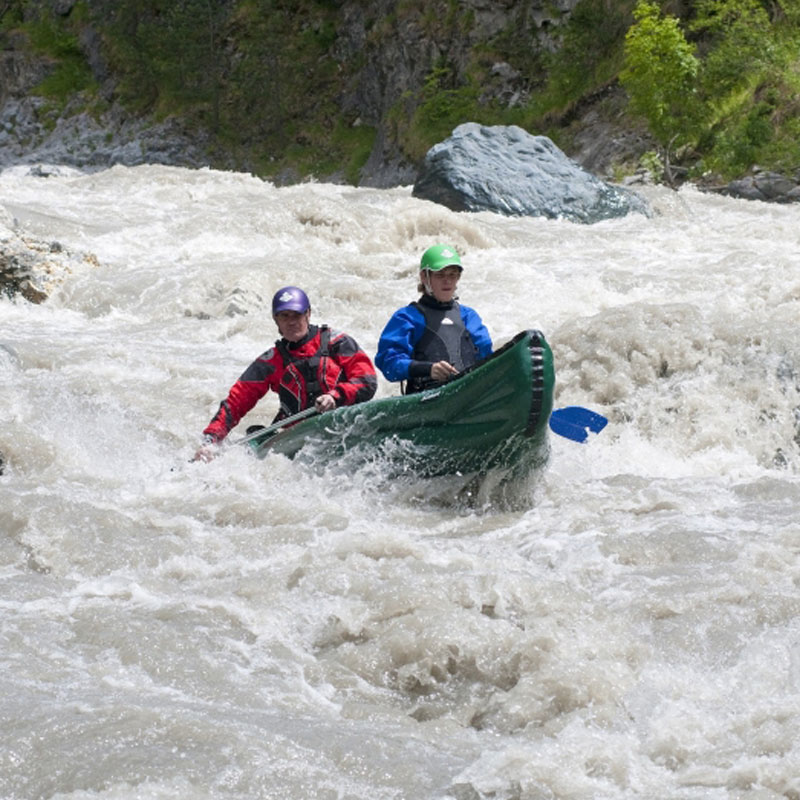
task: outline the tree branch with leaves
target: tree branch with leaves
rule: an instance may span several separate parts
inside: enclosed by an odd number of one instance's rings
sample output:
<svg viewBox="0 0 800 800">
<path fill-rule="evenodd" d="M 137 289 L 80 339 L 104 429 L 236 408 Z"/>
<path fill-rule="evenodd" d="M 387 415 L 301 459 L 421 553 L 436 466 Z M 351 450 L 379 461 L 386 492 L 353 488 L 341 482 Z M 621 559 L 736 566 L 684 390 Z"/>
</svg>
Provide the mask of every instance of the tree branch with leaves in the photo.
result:
<svg viewBox="0 0 800 800">
<path fill-rule="evenodd" d="M 703 117 L 703 105 L 698 96 L 697 85 L 700 64 L 693 47 L 684 37 L 677 19 L 671 16 L 662 16 L 657 4 L 641 0 L 634 10 L 635 22 L 625 36 L 625 65 L 619 78 L 630 98 L 631 110 L 645 118 L 651 132 L 661 146 L 667 183 L 674 184 L 670 164 L 670 154 L 675 148 L 695 142 Z"/>
</svg>

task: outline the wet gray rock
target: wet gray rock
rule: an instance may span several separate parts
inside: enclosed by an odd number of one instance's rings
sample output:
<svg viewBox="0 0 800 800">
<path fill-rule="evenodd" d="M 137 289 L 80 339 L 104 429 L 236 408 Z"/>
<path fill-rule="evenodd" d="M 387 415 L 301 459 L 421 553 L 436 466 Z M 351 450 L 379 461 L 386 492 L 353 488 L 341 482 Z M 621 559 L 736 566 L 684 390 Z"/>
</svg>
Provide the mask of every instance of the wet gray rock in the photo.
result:
<svg viewBox="0 0 800 800">
<path fill-rule="evenodd" d="M 455 211 L 489 211 L 509 216 L 540 216 L 589 223 L 627 215 L 632 212 L 652 215 L 645 200 L 630 190 L 604 182 L 571 160 L 546 136 L 535 136 L 516 126 L 482 126 L 476 123 L 467 123 L 457 127 L 451 136 L 428 151 L 413 190 L 413 196 L 444 205 Z"/>
<path fill-rule="evenodd" d="M 73 274 L 95 268 L 99 265 L 96 256 L 90 253 L 74 253 L 57 241 L 46 241 L 28 235 L 18 230 L 15 221 L 6 209 L 0 204 L 0 295 L 13 298 L 19 296 L 32 303 L 44 303 L 58 287 Z M 38 167 L 33 167 L 30 173 L 44 179 L 51 173 L 46 169 L 37 172 Z"/>
<path fill-rule="evenodd" d="M 791 203 L 800 201 L 800 183 L 796 178 L 792 178 L 773 172 L 754 167 L 753 174 L 731 182 L 721 190 L 722 194 L 736 198 L 777 203 Z"/>
<path fill-rule="evenodd" d="M 199 135 L 188 130 L 180 119 L 170 118 L 156 124 L 129 116 L 117 105 L 97 119 L 86 113 L 64 114 L 51 129 L 43 121 L 41 111 L 46 101 L 34 96 L 18 99 L 11 99 L 0 107 L 0 168 L 20 164 L 50 163 L 68 165 L 88 171 L 103 169 L 118 164 L 134 166 L 146 163 L 194 167 L 208 166 L 209 159 Z"/>
</svg>

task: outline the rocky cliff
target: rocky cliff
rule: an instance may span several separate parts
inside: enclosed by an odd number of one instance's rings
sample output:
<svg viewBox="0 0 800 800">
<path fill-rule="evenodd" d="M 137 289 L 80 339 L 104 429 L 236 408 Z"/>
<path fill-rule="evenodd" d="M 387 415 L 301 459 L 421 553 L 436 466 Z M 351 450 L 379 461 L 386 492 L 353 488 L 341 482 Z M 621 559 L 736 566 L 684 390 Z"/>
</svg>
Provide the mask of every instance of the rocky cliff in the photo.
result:
<svg viewBox="0 0 800 800">
<path fill-rule="evenodd" d="M 633 21 L 634 0 L 324 0 L 6 0 L 0 3 L 0 165 L 43 162 L 96 170 L 115 164 L 155 163 L 240 170 L 283 184 L 310 178 L 378 187 L 413 184 L 428 150 L 464 123 L 519 126 L 533 135 L 545 135 L 579 165 L 598 177 L 617 181 L 634 172 L 642 156 L 660 150 L 642 121 L 631 115 L 628 98 L 618 83 L 625 36 Z M 738 112 L 710 122 L 702 138 L 706 153 L 685 150 L 679 181 L 692 172 L 704 187 L 751 199 L 796 203 L 800 178 L 796 165 L 796 100 L 789 93 L 796 71 L 795 47 L 762 73 L 763 90 L 734 93 Z M 800 41 L 800 11 L 796 25 L 775 11 L 772 38 L 761 32 L 765 44 Z M 711 154 L 733 179 L 725 182 L 702 163 Z M 668 10 L 684 14 L 688 31 L 694 4 L 688 1 Z M 708 109 L 726 106 L 713 94 L 706 99 Z"/>
<path fill-rule="evenodd" d="M 146 22 L 156 21 L 151 40 L 166 26 L 201 24 L 201 18 L 151 18 L 155 4 L 125 2 L 41 0 L 7 5 L 0 34 L 0 164 L 46 162 L 92 168 L 144 162 L 245 169 L 283 183 L 309 176 L 382 187 L 413 182 L 427 148 L 478 113 L 484 122 L 500 121 L 522 108 L 545 78 L 540 66 L 559 52 L 563 32 L 580 0 L 470 0 L 397 3 L 393 0 L 348 0 L 336 3 L 221 2 L 213 33 L 213 48 L 194 56 L 219 77 L 201 86 L 207 94 L 195 103 L 177 101 L 157 82 L 139 87 L 142 97 L 157 93 L 152 103 L 131 102 L 131 60 L 125 61 L 123 44 L 148 49 L 140 42 L 122 40 L 140 35 Z M 598 175 L 624 160 L 632 161 L 651 144 L 640 127 L 624 116 L 624 98 L 618 89 L 608 87 L 551 122 L 549 131 L 566 153 Z M 58 70 L 64 56 L 37 43 L 33 32 L 46 23 L 71 36 L 91 76 L 80 89 L 53 99 L 40 89 Z M 199 14 L 201 4 L 179 2 L 186 15 Z"/>
</svg>

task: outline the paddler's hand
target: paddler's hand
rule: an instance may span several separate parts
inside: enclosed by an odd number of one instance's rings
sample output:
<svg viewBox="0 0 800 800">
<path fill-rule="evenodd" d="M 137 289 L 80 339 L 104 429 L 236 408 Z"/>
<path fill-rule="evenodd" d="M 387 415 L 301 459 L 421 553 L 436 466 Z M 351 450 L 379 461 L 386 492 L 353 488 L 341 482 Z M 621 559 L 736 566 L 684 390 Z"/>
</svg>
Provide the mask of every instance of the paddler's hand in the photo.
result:
<svg viewBox="0 0 800 800">
<path fill-rule="evenodd" d="M 321 413 L 332 410 L 336 407 L 336 400 L 332 394 L 327 393 L 319 396 L 315 402 L 315 407 L 317 412 Z"/>
<path fill-rule="evenodd" d="M 199 447 L 191 461 L 201 461 L 207 463 L 214 459 L 219 453 L 219 447 L 217 442 L 212 439 L 207 438 L 200 447 Z"/>
<path fill-rule="evenodd" d="M 438 362 L 433 363 L 431 367 L 431 378 L 440 383 L 444 383 L 459 372 L 453 365 L 446 361 L 443 360 Z"/>
</svg>

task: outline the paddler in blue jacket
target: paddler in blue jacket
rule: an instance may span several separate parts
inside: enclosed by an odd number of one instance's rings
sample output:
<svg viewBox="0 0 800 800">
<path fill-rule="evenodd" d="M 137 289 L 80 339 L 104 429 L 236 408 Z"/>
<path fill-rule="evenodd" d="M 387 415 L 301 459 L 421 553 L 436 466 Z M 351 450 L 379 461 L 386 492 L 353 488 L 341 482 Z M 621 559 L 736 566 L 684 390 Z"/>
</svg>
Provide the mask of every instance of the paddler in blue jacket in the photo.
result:
<svg viewBox="0 0 800 800">
<path fill-rule="evenodd" d="M 418 290 L 422 293 L 419 299 L 396 311 L 386 325 L 380 337 L 375 363 L 388 381 L 406 381 L 405 393 L 418 392 L 445 382 L 461 371 L 492 352 L 491 338 L 479 315 L 474 309 L 457 302 L 456 290 L 463 268 L 458 252 L 451 245 L 437 244 L 427 249 L 421 257 Z"/>
</svg>

